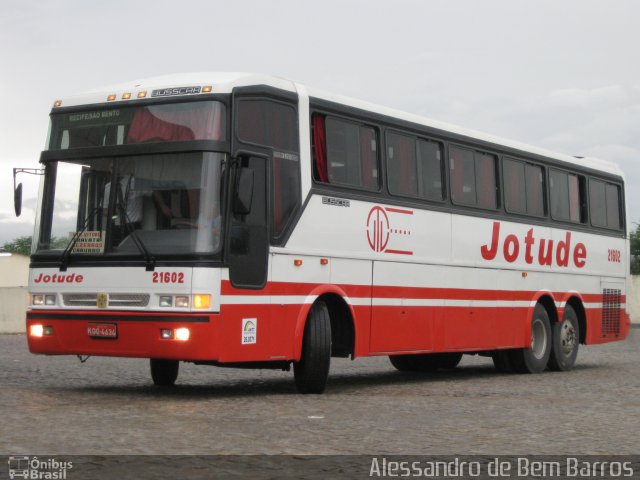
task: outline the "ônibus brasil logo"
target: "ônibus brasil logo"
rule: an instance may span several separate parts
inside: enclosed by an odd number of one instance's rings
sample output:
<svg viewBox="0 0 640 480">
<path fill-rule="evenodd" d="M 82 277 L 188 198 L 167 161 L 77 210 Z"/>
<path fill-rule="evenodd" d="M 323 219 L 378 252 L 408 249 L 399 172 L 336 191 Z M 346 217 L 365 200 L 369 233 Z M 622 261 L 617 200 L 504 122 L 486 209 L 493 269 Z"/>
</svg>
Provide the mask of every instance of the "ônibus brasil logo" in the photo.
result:
<svg viewBox="0 0 640 480">
<path fill-rule="evenodd" d="M 39 459 L 38 457 L 20 456 L 10 456 L 8 460 L 9 474 L 9 478 L 13 480 L 18 478 L 40 480 L 63 480 L 67 479 L 67 471 L 73 468 L 72 462 L 60 461 L 53 458 Z"/>
<path fill-rule="evenodd" d="M 389 248 L 391 243 L 394 246 L 402 246 L 406 245 L 411 234 L 411 221 L 414 212 L 411 210 L 387 207 L 375 206 L 370 209 L 367 219 L 366 226 L 367 239 L 370 247 L 374 252 L 407 255 L 413 255 L 413 251 L 407 249 Z M 394 223 L 393 228 L 390 221 L 390 215 Z"/>
</svg>

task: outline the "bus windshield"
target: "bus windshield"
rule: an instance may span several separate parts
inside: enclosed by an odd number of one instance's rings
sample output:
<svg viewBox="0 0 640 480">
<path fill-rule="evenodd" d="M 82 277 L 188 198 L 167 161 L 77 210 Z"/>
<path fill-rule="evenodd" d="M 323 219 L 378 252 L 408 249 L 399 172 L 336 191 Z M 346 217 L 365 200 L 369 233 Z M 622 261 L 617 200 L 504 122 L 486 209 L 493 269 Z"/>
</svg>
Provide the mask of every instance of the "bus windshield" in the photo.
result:
<svg viewBox="0 0 640 480">
<path fill-rule="evenodd" d="M 188 102 L 139 106 L 120 106 L 67 113 L 56 113 L 51 116 L 51 131 L 46 150 L 61 150 L 90 147 L 198 140 L 224 140 L 226 135 L 225 124 L 225 105 L 217 101 L 192 101 Z"/>
<path fill-rule="evenodd" d="M 221 248 L 221 198 L 224 154 L 211 152 L 140 155 L 135 156 L 48 162 L 46 167 L 41 224 L 35 253 L 61 254 L 74 241 L 71 255 L 140 255 L 139 241 L 152 255 L 214 254 Z"/>
</svg>

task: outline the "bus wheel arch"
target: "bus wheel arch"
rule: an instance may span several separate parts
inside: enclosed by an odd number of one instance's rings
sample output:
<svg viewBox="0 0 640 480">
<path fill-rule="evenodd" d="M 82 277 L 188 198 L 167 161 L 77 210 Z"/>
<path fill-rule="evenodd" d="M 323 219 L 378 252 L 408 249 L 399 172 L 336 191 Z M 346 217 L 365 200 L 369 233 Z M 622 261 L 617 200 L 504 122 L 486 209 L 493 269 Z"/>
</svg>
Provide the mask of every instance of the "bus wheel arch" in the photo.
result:
<svg viewBox="0 0 640 480">
<path fill-rule="evenodd" d="M 578 320 L 579 334 L 579 344 L 586 344 L 587 325 L 586 312 L 582 299 L 576 296 L 572 296 L 565 304 L 571 306 L 574 311 L 576 315 Z"/>
<path fill-rule="evenodd" d="M 306 308 L 302 309 L 297 320 L 295 332 L 294 358 L 299 359 L 302 352 L 303 340 L 305 326 L 314 305 L 319 302 L 323 302 L 328 310 L 331 327 L 332 345 L 332 357 L 346 357 L 353 356 L 355 352 L 355 314 L 351 305 L 349 305 L 345 299 L 346 295 L 338 289 L 334 287 L 322 292 L 313 292 L 312 295 L 317 297 L 313 303 L 305 305 Z"/>
</svg>

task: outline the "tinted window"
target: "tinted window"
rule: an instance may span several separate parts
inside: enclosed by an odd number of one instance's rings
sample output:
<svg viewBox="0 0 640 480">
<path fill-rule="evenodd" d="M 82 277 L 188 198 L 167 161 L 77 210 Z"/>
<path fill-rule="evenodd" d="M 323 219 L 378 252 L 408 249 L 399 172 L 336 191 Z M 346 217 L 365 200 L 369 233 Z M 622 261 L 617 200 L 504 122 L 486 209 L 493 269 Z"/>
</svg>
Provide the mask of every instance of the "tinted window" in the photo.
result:
<svg viewBox="0 0 640 480">
<path fill-rule="evenodd" d="M 600 181 L 590 180 L 589 183 L 589 198 L 591 222 L 593 226 L 607 227 L 607 210 L 606 206 L 605 183 Z"/>
<path fill-rule="evenodd" d="M 387 137 L 387 165 L 388 185 L 390 193 L 399 195 L 414 196 L 418 196 L 418 184 L 416 154 L 416 141 L 414 137 L 393 133 L 389 133 Z"/>
<path fill-rule="evenodd" d="M 503 162 L 505 204 L 507 211 L 515 213 L 526 213 L 526 198 L 525 165 L 521 162 L 505 159 Z"/>
<path fill-rule="evenodd" d="M 607 183 L 606 188 L 607 219 L 607 227 L 615 229 L 620 229 L 622 225 L 620 215 L 620 190 L 618 186 Z"/>
<path fill-rule="evenodd" d="M 298 151 L 298 135 L 296 111 L 293 107 L 284 104 L 266 100 L 239 100 L 237 111 L 238 118 L 237 125 L 237 136 L 244 142 L 267 146 L 280 150 Z"/>
<path fill-rule="evenodd" d="M 190 102 L 152 105 L 146 106 L 128 106 L 98 109 L 91 111 L 68 113 L 57 113 L 51 116 L 51 132 L 46 149 L 55 150 L 130 144 L 199 140 L 224 140 L 226 135 L 226 113 L 224 104 L 214 101 Z"/>
<path fill-rule="evenodd" d="M 503 161 L 505 202 L 506 209 L 510 212 L 539 216 L 544 216 L 544 195 L 543 172 L 542 167 L 507 158 Z"/>
<path fill-rule="evenodd" d="M 555 170 L 550 170 L 550 177 L 551 214 L 554 219 L 575 222 L 584 222 L 583 204 L 584 206 L 584 179 L 576 174 L 572 174 Z"/>
<path fill-rule="evenodd" d="M 530 164 L 526 164 L 525 169 L 526 188 L 527 208 L 527 213 L 531 215 L 540 216 L 545 216 L 545 201 L 544 194 L 545 190 L 544 179 L 544 171 L 542 167 Z"/>
<path fill-rule="evenodd" d="M 621 213 L 620 202 L 620 190 L 619 186 L 592 179 L 589 179 L 589 206 L 592 225 L 602 227 L 614 229 L 620 229 L 622 225 L 620 211 Z"/>
<path fill-rule="evenodd" d="M 418 140 L 418 164 L 419 192 L 420 196 L 427 199 L 440 201 L 444 199 L 444 194 L 442 186 L 442 144 L 432 141 Z"/>
<path fill-rule="evenodd" d="M 387 133 L 387 175 L 390 194 L 408 196 L 440 201 L 443 199 L 442 182 L 442 163 L 441 144 L 397 133 Z"/>
<path fill-rule="evenodd" d="M 496 169 L 496 159 L 494 155 L 478 152 L 458 147 L 450 147 L 451 191 L 452 199 L 455 203 L 493 209 L 497 208 Z"/>
<path fill-rule="evenodd" d="M 298 132 L 297 116 L 295 108 L 285 104 L 267 100 L 255 100 L 241 99 L 238 104 L 237 113 L 238 137 L 244 142 L 262 145 L 273 150 L 272 166 L 273 164 L 272 195 L 273 208 L 272 215 L 272 235 L 276 237 L 280 236 L 300 202 L 300 186 Z"/>
<path fill-rule="evenodd" d="M 313 137 L 314 171 L 314 178 L 322 182 L 349 186 L 373 190 L 377 190 L 379 185 L 378 181 L 377 134 L 374 128 L 353 122 L 315 114 L 312 119 Z"/>
</svg>

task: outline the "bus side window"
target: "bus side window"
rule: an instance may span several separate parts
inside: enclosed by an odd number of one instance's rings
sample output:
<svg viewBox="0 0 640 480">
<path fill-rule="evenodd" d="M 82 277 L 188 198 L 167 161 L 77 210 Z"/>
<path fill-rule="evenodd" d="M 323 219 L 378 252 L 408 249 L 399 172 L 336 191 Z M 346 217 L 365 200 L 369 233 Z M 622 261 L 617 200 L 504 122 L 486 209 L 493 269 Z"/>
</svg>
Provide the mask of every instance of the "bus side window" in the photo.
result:
<svg viewBox="0 0 640 480">
<path fill-rule="evenodd" d="M 619 230 L 622 224 L 620 214 L 620 187 L 616 185 L 593 179 L 589 179 L 589 198 L 591 222 L 594 226 L 609 228 Z"/>
<path fill-rule="evenodd" d="M 319 182 L 353 187 L 370 190 L 378 190 L 379 185 L 377 145 L 377 133 L 374 128 L 354 122 L 325 116 L 315 113 L 312 118 L 313 137 L 314 179 Z"/>
<path fill-rule="evenodd" d="M 495 155 L 490 154 L 459 147 L 450 146 L 450 160 L 452 199 L 455 204 L 474 206 L 487 209 L 496 209 L 498 205 L 497 201 L 496 160 Z"/>
<path fill-rule="evenodd" d="M 585 196 L 584 177 L 578 175 L 552 169 L 550 171 L 550 187 L 551 209 L 552 218 L 576 223 L 583 223 L 586 219 L 584 208 L 585 203 Z"/>
<path fill-rule="evenodd" d="M 272 216 L 272 237 L 276 238 L 281 236 L 300 203 L 300 184 L 298 131 L 297 112 L 291 105 L 270 100 L 260 99 L 241 99 L 238 103 L 238 137 L 244 142 L 272 148 L 272 203 L 273 207 Z"/>
</svg>

